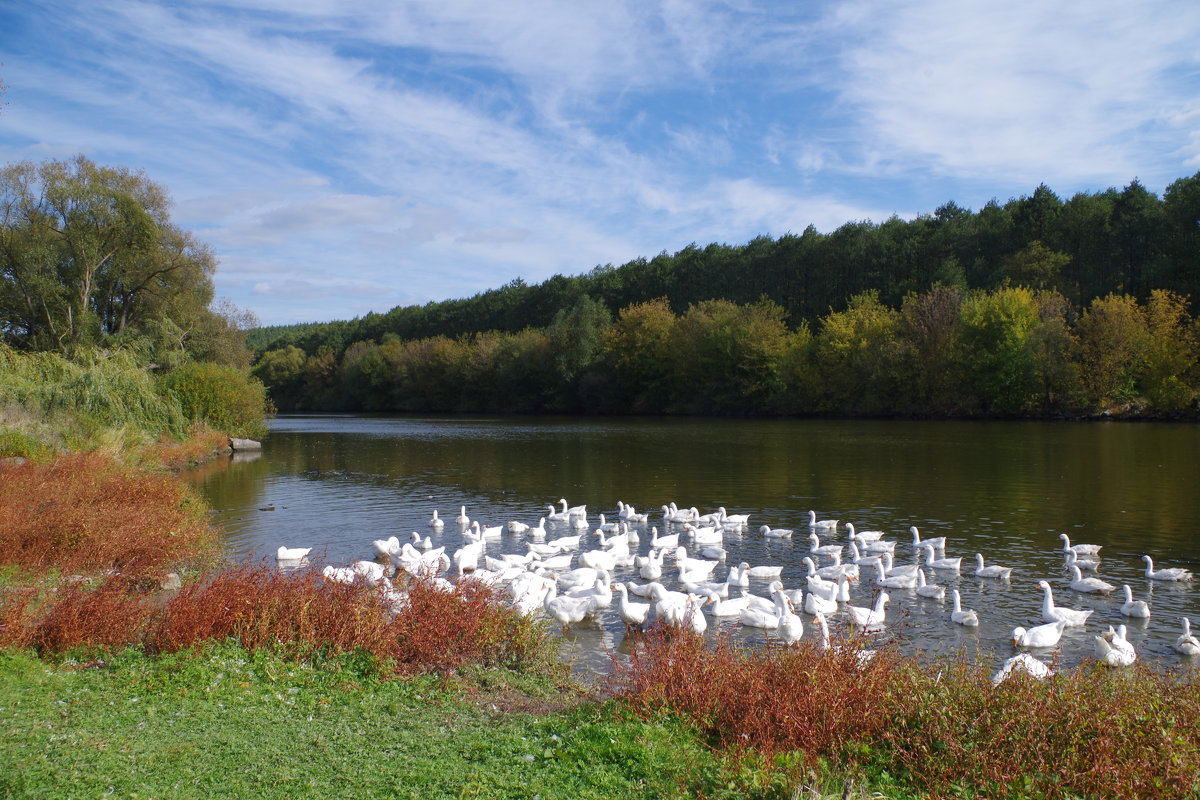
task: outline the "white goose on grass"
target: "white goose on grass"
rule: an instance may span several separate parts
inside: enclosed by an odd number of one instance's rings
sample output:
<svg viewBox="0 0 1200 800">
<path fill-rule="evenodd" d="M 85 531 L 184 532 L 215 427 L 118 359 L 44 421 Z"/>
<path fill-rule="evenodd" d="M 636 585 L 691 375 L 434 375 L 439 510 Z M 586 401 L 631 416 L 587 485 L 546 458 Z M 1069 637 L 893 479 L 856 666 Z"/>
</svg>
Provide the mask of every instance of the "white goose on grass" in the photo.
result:
<svg viewBox="0 0 1200 800">
<path fill-rule="evenodd" d="M 1075 566 L 1070 568 L 1073 577 L 1069 585 L 1072 590 L 1084 593 L 1092 593 L 1107 594 L 1113 592 L 1116 588 L 1114 585 L 1095 577 L 1083 577 L 1079 568 Z"/>
<path fill-rule="evenodd" d="M 1132 590 L 1128 584 L 1124 584 L 1125 601 L 1120 608 L 1122 614 L 1128 617 L 1135 618 L 1149 619 L 1151 615 L 1150 607 L 1147 601 L 1143 600 L 1134 600 Z"/>
<path fill-rule="evenodd" d="M 1040 648 L 1054 647 L 1058 643 L 1067 624 L 1064 620 L 1060 619 L 1054 622 L 1042 624 L 1028 629 L 1021 627 L 1014 628 L 1012 635 L 1013 644 L 1017 647 Z"/>
<path fill-rule="evenodd" d="M 969 627 L 979 627 L 979 621 L 977 613 L 972 609 L 962 610 L 960 594 L 957 589 L 952 589 L 953 608 L 950 614 L 950 618 L 953 623 Z"/>
<path fill-rule="evenodd" d="M 884 535 L 883 531 L 874 530 L 856 531 L 854 524 L 849 522 L 844 525 L 848 531 L 848 536 L 850 541 L 858 539 L 866 543 L 879 541 Z"/>
<path fill-rule="evenodd" d="M 847 606 L 847 610 L 854 624 L 867 629 L 880 629 L 885 626 L 886 604 L 891 600 L 887 592 L 881 592 L 876 599 L 875 605 L 871 608 Z"/>
<path fill-rule="evenodd" d="M 974 572 L 975 576 L 980 577 L 1006 580 L 1010 578 L 1012 572 L 1012 568 L 995 565 L 985 565 L 984 559 L 981 554 L 976 553 L 977 567 Z"/>
<path fill-rule="evenodd" d="M 630 602 L 627 585 L 623 584 L 617 584 L 615 590 L 619 596 L 619 601 L 617 606 L 618 614 L 628 628 L 639 628 L 645 624 L 650 610 L 650 603 Z"/>
<path fill-rule="evenodd" d="M 1143 555 L 1142 558 L 1147 564 L 1145 572 L 1145 576 L 1151 580 L 1164 581 L 1189 581 L 1193 580 L 1193 574 L 1188 570 L 1181 568 L 1166 568 L 1158 570 L 1154 570 L 1152 558 L 1148 555 Z"/>
<path fill-rule="evenodd" d="M 1173 649 L 1180 654 L 1190 656 L 1200 655 L 1200 640 L 1191 633 L 1190 620 L 1187 616 L 1181 618 L 1182 622 L 1182 629 L 1183 633 L 1177 638 L 1173 645 Z"/>
<path fill-rule="evenodd" d="M 809 527 L 821 530 L 837 531 L 838 520 L 818 520 L 815 511 L 809 509 Z"/>
<path fill-rule="evenodd" d="M 1053 676 L 1053 671 L 1048 665 L 1029 654 L 1022 652 L 1011 657 L 1003 662 L 1002 666 L 992 677 L 991 682 L 993 686 L 997 686 L 1016 674 L 1023 674 L 1038 679 L 1045 679 Z"/>
<path fill-rule="evenodd" d="M 1071 544 L 1069 537 L 1066 533 L 1060 533 L 1059 537 L 1063 542 L 1062 550 L 1065 552 L 1074 552 L 1077 556 L 1088 555 L 1097 556 L 1102 548 L 1102 545 L 1088 544 Z"/>
<path fill-rule="evenodd" d="M 923 597 L 940 601 L 944 599 L 945 595 L 945 588 L 939 585 L 927 583 L 925 573 L 923 569 L 919 569 L 917 574 L 918 578 L 917 582 L 916 591 L 917 595 Z"/>
<path fill-rule="evenodd" d="M 1122 667 L 1132 665 L 1137 657 L 1136 651 L 1132 644 L 1127 638 L 1127 627 L 1123 624 L 1114 629 L 1111 625 L 1106 632 L 1094 638 L 1096 656 L 1100 664 L 1113 667 Z"/>
<path fill-rule="evenodd" d="M 1046 623 L 1051 623 L 1062 620 L 1069 626 L 1082 626 L 1093 613 L 1093 609 L 1080 610 L 1057 606 L 1054 603 L 1052 588 L 1048 581 L 1040 580 L 1037 586 L 1043 590 L 1042 620 Z"/>
<path fill-rule="evenodd" d="M 289 548 L 285 546 L 280 546 L 276 552 L 277 561 L 282 562 L 300 562 L 306 558 L 313 548 Z M 397 540 L 397 548 L 399 544 Z"/>
</svg>

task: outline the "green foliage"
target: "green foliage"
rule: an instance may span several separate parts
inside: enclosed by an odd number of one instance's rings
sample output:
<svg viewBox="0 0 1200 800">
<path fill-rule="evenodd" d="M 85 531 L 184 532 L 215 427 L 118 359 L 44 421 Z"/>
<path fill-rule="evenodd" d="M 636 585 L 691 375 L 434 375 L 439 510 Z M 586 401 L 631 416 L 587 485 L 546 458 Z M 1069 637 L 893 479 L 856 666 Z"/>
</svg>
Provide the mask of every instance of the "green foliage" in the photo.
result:
<svg viewBox="0 0 1200 800">
<path fill-rule="evenodd" d="M 20 353 L 0 344 L 0 424 L 11 431 L 7 436 L 8 446 L 18 455 L 49 449 L 91 449 L 100 445 L 106 437 L 124 439 L 124 446 L 134 446 L 166 436 L 178 438 L 184 434 L 188 422 L 176 398 L 160 395 L 150 374 L 129 351 L 108 352 L 86 349 L 77 351 L 72 359 L 52 353 Z"/>
<path fill-rule="evenodd" d="M 1033 354 L 1031 338 L 1038 321 L 1038 309 L 1032 291 L 1021 287 L 1005 287 L 990 293 L 976 292 L 965 297 L 962 307 L 962 328 L 961 339 L 964 349 L 964 369 L 976 403 L 982 411 L 1010 414 L 1023 412 L 1035 391 Z"/>
<path fill-rule="evenodd" d="M 913 220 L 853 221 L 826 235 L 809 226 L 799 237 L 790 233 L 775 240 L 761 236 L 741 246 L 692 244 L 675 253 L 636 259 L 620 266 L 605 265 L 573 278 L 556 275 L 536 286 L 518 280 L 472 297 L 393 309 L 354 320 L 275 327 L 254 332 L 251 342 L 258 353 L 294 345 L 311 355 L 323 344 L 340 356 L 351 344 L 392 335 L 411 341 L 442 335 L 454 339 L 486 331 L 514 333 L 527 326 L 546 328 L 585 297 L 613 313 L 663 297 L 675 315 L 709 299 L 749 305 L 764 297 L 781 306 L 791 328 L 841 309 L 848 299 L 874 289 L 887 307 L 898 307 L 906 295 L 925 293 L 937 284 L 964 289 L 992 290 L 1005 283 L 1059 291 L 1079 307 L 1110 293 L 1129 293 L 1145 301 L 1156 287 L 1194 298 L 1200 297 L 1197 237 L 1200 203 L 1200 174 L 1171 183 L 1162 201 L 1135 181 L 1120 191 L 1114 188 L 1093 194 L 1080 193 L 1064 202 L 1045 185 L 1003 204 L 992 201 L 974 213 L 951 202 Z"/>
<path fill-rule="evenodd" d="M 831 313 L 822 320 L 822 326 L 816 342 L 816 359 L 821 374 L 820 407 L 829 410 L 848 410 L 854 412 L 879 413 L 889 410 L 894 398 L 895 332 L 897 313 L 880 303 L 878 292 L 871 291 L 852 298 L 846 311 Z"/>
<path fill-rule="evenodd" d="M 264 419 L 270 412 L 264 385 L 243 370 L 213 363 L 191 362 L 174 369 L 160 378 L 159 384 L 163 394 L 176 399 L 187 419 L 193 422 L 202 422 L 213 428 L 234 436 L 260 438 L 266 434 Z"/>
</svg>

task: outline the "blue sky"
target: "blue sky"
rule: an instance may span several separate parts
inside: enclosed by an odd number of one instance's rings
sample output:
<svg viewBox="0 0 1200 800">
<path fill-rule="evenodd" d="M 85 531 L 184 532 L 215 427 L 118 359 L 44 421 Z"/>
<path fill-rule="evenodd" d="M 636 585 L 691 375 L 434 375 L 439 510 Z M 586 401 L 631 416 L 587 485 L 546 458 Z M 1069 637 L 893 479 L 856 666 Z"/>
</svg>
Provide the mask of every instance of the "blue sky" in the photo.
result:
<svg viewBox="0 0 1200 800">
<path fill-rule="evenodd" d="M 860 2 L 497 0 L 228 0 L 224 2 L 0 0 L 0 77 L 10 86 L 0 116 L 0 163 L 86 155 L 99 163 L 142 169 L 174 198 L 173 218 L 218 253 L 217 294 L 255 312 L 265 324 L 342 319 L 403 305 L 471 295 L 521 276 L 527 283 L 713 241 L 739 245 L 754 237 L 930 212 L 948 199 L 970 208 L 1027 194 L 1043 181 L 1062 196 L 1126 185 L 1135 177 L 1157 194 L 1173 179 L 1200 171 L 1200 3 L 1090 0 L 1086 2 L 937 0 Z"/>
</svg>

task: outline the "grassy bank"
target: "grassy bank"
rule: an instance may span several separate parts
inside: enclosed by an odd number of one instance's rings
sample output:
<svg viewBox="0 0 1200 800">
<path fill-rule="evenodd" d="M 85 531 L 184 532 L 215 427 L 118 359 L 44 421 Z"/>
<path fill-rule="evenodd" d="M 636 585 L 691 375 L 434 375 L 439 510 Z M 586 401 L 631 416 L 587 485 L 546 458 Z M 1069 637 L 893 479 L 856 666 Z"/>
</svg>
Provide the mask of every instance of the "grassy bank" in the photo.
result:
<svg viewBox="0 0 1200 800">
<path fill-rule="evenodd" d="M 12 649 L 0 654 L 0 797 L 30 797 L 491 798 L 663 798 L 822 797 L 750 761 L 725 759 L 707 748 L 688 725 L 664 716 L 641 720 L 614 704 L 589 701 L 576 688 L 553 680 L 499 670 L 475 671 L 449 679 L 430 676 L 390 681 L 371 659 L 354 656 L 300 663 L 267 651 L 251 654 L 231 643 L 218 643 L 195 651 L 153 658 L 129 649 L 99 661 L 52 663 Z M 859 800 L 869 795 L 857 789 L 850 796 Z"/>
</svg>

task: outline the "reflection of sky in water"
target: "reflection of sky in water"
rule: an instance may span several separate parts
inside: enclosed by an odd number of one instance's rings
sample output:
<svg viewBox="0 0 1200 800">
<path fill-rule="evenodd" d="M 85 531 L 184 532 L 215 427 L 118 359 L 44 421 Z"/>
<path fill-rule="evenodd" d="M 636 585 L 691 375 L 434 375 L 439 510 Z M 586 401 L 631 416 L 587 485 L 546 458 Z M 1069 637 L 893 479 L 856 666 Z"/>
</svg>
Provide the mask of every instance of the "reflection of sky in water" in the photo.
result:
<svg viewBox="0 0 1200 800">
<path fill-rule="evenodd" d="M 668 502 L 751 514 L 751 530 L 725 536 L 732 563 L 781 564 L 786 587 L 801 586 L 805 570 L 807 510 L 889 533 L 901 563 L 912 558 L 910 525 L 918 525 L 925 537 L 947 536 L 949 556 L 963 556 L 963 574 L 939 572 L 930 579 L 962 594 L 964 606 L 977 609 L 982 625 L 974 631 L 947 622 L 949 604 L 919 598 L 910 590 L 890 590 L 887 638 L 906 650 L 942 657 L 1011 654 L 1011 628 L 1041 623 L 1039 578 L 1051 581 L 1058 605 L 1096 609 L 1086 628 L 1067 628 L 1058 658 L 1069 665 L 1091 655 L 1094 635 L 1123 621 L 1143 658 L 1172 666 L 1186 662 L 1171 650 L 1185 612 L 1200 622 L 1200 588 L 1146 581 L 1140 554 L 1153 554 L 1157 566 L 1200 568 L 1200 459 L 1200 426 L 1139 424 L 784 421 L 525 418 L 403 418 L 332 416 L 278 418 L 261 454 L 240 455 L 228 468 L 210 468 L 197 474 L 235 556 L 265 558 L 280 545 L 313 546 L 321 558 L 338 564 L 373 556 L 371 540 L 418 531 L 425 536 L 433 509 L 451 520 L 465 504 L 470 518 L 497 525 L 515 519 L 534 524 L 559 497 L 588 505 L 593 528 L 602 510 L 611 521 L 619 498 L 647 512 L 665 534 L 658 506 Z M 623 625 L 612 610 L 566 634 L 562 648 L 579 670 L 602 672 L 627 649 Z M 1110 598 L 1078 594 L 1068 588 L 1057 533 L 1104 545 L 1101 576 L 1119 588 Z M 1151 620 L 1130 620 L 1119 613 L 1122 582 L 1153 606 Z M 973 577 L 975 552 L 1016 569 L 1007 584 Z M 450 553 L 464 541 L 453 521 L 433 538 Z M 794 540 L 768 540 L 756 533 L 759 524 L 797 529 Z M 487 546 L 489 554 L 524 551 L 523 541 L 508 534 Z M 725 621 L 711 625 L 752 643 L 764 633 Z M 854 586 L 852 604 L 870 605 L 874 594 L 865 580 Z M 613 580 L 638 580 L 633 568 L 621 568 Z M 835 631 L 845 627 L 844 612 L 830 619 Z M 766 581 L 754 581 L 750 591 L 765 594 Z M 647 527 L 638 550 L 650 549 Z M 831 541 L 845 544 L 844 527 Z M 669 568 L 663 583 L 677 587 Z M 806 637 L 816 632 L 806 616 Z"/>
</svg>

